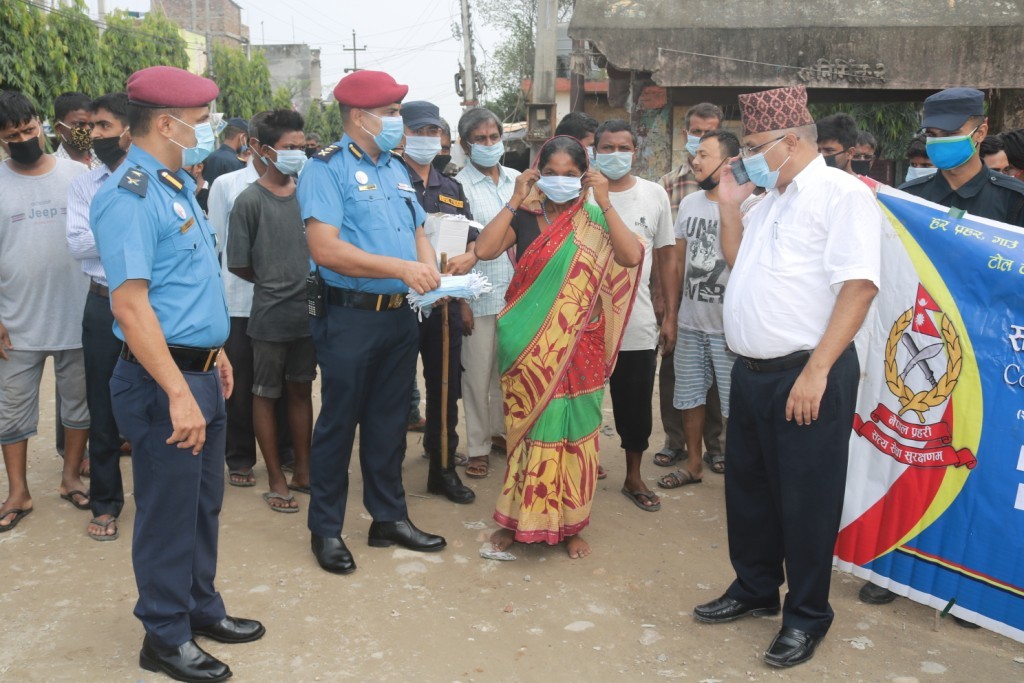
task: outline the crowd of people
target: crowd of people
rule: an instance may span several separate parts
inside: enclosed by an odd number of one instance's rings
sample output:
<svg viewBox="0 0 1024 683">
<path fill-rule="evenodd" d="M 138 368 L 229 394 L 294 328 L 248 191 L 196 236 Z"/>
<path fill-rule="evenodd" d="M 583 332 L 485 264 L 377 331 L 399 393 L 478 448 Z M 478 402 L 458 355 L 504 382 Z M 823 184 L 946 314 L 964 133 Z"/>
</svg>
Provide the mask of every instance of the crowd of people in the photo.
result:
<svg viewBox="0 0 1024 683">
<path fill-rule="evenodd" d="M 574 560 L 592 552 L 584 537 L 599 478 L 602 405 L 607 385 L 626 467 L 621 493 L 643 512 L 658 512 L 663 502 L 642 476 L 643 454 L 651 449 L 656 380 L 666 441 L 652 462 L 670 471 L 656 481 L 665 490 L 702 483 L 706 469 L 725 476 L 729 550 L 736 578 L 720 598 L 694 608 L 694 618 L 709 624 L 783 612 L 782 628 L 764 653 L 766 663 L 786 668 L 809 660 L 835 617 L 827 597 L 846 480 L 847 443 L 861 373 L 853 341 L 880 286 L 881 215 L 873 196 L 876 141 L 844 113 L 813 121 L 802 86 L 740 95 L 741 131 L 729 126 L 719 105 L 698 103 L 681 120 L 687 139 L 683 164 L 654 183 L 634 174 L 640 140 L 628 121 L 569 114 L 524 172 L 503 165 L 503 122 L 487 108 L 468 108 L 455 127 L 466 165 L 451 166 L 452 130 L 430 101 L 404 102 L 409 89 L 381 71 L 358 71 L 343 78 L 334 90 L 346 134 L 323 148 L 294 110 L 275 110 L 225 122 L 219 145 L 208 105 L 219 93 L 213 81 L 170 67 L 153 67 L 134 73 L 123 91 L 91 99 L 75 92 L 54 102 L 57 153 L 44 154 L 42 122 L 33 103 L 20 92 L 0 92 L 0 183 L 0 438 L 10 492 L 0 508 L 0 534 L 13 530 L 34 509 L 26 474 L 27 443 L 37 432 L 42 367 L 52 357 L 57 388 L 63 500 L 92 514 L 85 532 L 98 542 L 116 541 L 124 498 L 119 458 L 130 450 L 136 508 L 131 555 L 140 597 L 135 612 L 146 630 L 139 665 L 181 680 L 224 681 L 231 669 L 196 645 L 195 635 L 236 644 L 262 637 L 262 623 L 229 616 L 215 585 L 218 522 L 225 486 L 258 487 L 257 447 L 267 469 L 263 499 L 271 512 L 297 513 L 306 494 L 312 554 L 328 573 L 351 574 L 357 562 L 342 538 L 356 431 L 370 546 L 440 552 L 447 541 L 412 524 L 401 477 L 409 430 L 422 430 L 428 491 L 458 504 L 474 504 L 477 494 L 460 478 L 490 478 L 493 458 L 503 462 L 492 543 L 498 554 L 516 543 L 563 544 Z M 908 147 L 905 192 L 977 215 L 1024 227 L 1024 130 L 990 135 L 981 91 L 952 87 L 925 100 L 922 135 Z M 492 289 L 474 300 L 446 299 L 418 319 L 407 296 L 436 289 L 445 274 L 484 274 Z M 423 226 L 434 213 L 474 219 L 463 252 L 438 258 Z M 896 598 L 887 589 L 866 583 L 860 598 L 876 605 Z M 415 382 L 419 357 L 425 386 L 425 417 Z M 319 372 L 323 401 L 315 416 L 311 390 Z M 466 425 L 463 454 L 458 431 L 460 399 Z"/>
</svg>

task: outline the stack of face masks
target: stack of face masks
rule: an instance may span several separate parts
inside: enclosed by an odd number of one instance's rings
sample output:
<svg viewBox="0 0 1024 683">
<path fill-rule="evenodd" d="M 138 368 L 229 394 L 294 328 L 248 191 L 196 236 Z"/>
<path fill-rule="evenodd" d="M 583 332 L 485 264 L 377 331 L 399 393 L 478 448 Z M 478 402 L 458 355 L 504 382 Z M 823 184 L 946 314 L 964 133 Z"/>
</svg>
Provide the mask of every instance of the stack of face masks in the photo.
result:
<svg viewBox="0 0 1024 683">
<path fill-rule="evenodd" d="M 450 275 L 442 276 L 440 285 L 437 289 L 421 294 L 410 288 L 408 295 L 409 304 L 420 315 L 420 319 L 429 316 L 432 307 L 439 299 L 447 297 L 472 301 L 484 294 L 492 291 L 492 286 L 487 277 L 478 272 L 474 271 L 462 276 Z"/>
</svg>

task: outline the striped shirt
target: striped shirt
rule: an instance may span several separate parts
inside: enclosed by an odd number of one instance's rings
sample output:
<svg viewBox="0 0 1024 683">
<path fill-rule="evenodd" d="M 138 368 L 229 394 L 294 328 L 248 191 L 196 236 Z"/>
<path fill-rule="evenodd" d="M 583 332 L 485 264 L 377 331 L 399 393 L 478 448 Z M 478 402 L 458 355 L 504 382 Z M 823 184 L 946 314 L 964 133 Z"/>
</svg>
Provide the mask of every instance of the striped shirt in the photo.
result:
<svg viewBox="0 0 1024 683">
<path fill-rule="evenodd" d="M 475 220 L 486 226 L 498 213 L 511 198 L 514 191 L 515 178 L 519 175 L 519 171 L 498 165 L 499 177 L 497 185 L 470 162 L 454 177 L 461 183 L 472 210 Z M 514 273 L 514 267 L 506 254 L 502 254 L 495 259 L 488 261 L 479 261 L 474 269 L 487 277 L 493 288 L 491 292 L 483 295 L 469 304 L 475 317 L 495 315 L 503 309 L 505 304 L 505 294 Z"/>
<path fill-rule="evenodd" d="M 683 198 L 698 191 L 699 187 L 689 163 L 689 157 L 687 153 L 687 159 L 676 169 L 661 177 L 658 182 L 668 192 L 674 222 L 677 216 L 679 205 Z"/>
<path fill-rule="evenodd" d="M 65 159 L 79 163 L 83 163 L 71 157 L 65 148 L 63 144 L 59 144 L 54 154 L 55 157 Z M 84 164 L 91 170 L 95 170 L 104 164 L 94 155 L 90 155 L 88 163 Z"/>
<path fill-rule="evenodd" d="M 100 285 L 107 286 L 107 281 L 90 225 L 90 206 L 92 199 L 111 173 L 106 165 L 102 165 L 74 179 L 68 189 L 67 206 L 66 239 L 72 257 L 79 261 L 83 272 Z"/>
</svg>

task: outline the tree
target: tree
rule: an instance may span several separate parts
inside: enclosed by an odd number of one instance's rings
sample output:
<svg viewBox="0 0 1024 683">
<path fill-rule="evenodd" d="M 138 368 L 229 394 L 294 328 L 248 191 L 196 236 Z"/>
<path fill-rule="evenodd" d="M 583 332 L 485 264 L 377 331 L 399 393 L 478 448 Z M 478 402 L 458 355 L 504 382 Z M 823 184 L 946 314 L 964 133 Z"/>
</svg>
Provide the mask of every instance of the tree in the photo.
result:
<svg viewBox="0 0 1024 683">
<path fill-rule="evenodd" d="M 218 109 L 230 117 L 250 118 L 255 114 L 271 107 L 272 99 L 269 70 L 264 53 L 260 50 L 254 51 L 251 59 L 247 58 L 245 52 L 239 47 L 230 47 L 215 43 L 212 52 L 212 62 L 208 76 L 216 82 L 220 90 L 217 101 Z"/>
<path fill-rule="evenodd" d="M 40 43 L 47 52 L 40 64 L 40 74 L 45 84 L 57 92 L 81 91 L 93 97 L 100 95 L 105 83 L 105 70 L 99 59 L 99 30 L 88 14 L 83 0 L 76 0 L 69 5 L 62 6 L 60 10 L 48 13 L 46 17 L 47 29 L 45 40 Z M 52 100 L 39 105 L 50 112 Z"/>
<path fill-rule="evenodd" d="M 810 105 L 810 110 L 815 120 L 840 112 L 849 113 L 855 120 L 859 130 L 872 133 L 878 142 L 876 152 L 877 158 L 898 160 L 903 158 L 907 146 L 920 128 L 920 103 L 844 103 L 826 105 Z"/>
<path fill-rule="evenodd" d="M 140 21 L 121 10 L 105 15 L 106 27 L 99 40 L 100 63 L 105 65 L 105 83 L 98 90 L 104 92 L 124 91 L 129 76 L 136 71 L 146 67 L 162 65 L 188 69 L 188 57 L 184 40 L 179 33 L 178 26 L 158 11 L 150 12 Z"/>
<path fill-rule="evenodd" d="M 343 134 L 343 122 L 341 116 L 339 105 L 334 101 L 326 105 L 324 116 L 324 123 L 323 130 L 326 136 L 322 138 L 324 142 L 334 142 L 340 140 Z"/>
<path fill-rule="evenodd" d="M 45 101 L 52 101 L 53 97 L 40 76 L 40 69 L 42 60 L 39 37 L 46 33 L 43 12 L 34 5 L 28 5 L 17 2 L 0 2 L 0 88 L 19 90 L 39 106 Z"/>
<path fill-rule="evenodd" d="M 325 120 L 321 102 L 318 100 L 313 100 L 304 116 L 305 124 L 305 132 L 307 135 L 313 133 L 317 134 L 320 138 L 322 142 L 326 144 L 328 136 L 324 126 Z"/>
<path fill-rule="evenodd" d="M 271 109 L 293 109 L 294 107 L 290 90 L 285 87 L 280 87 L 274 91 L 271 103 Z"/>
</svg>

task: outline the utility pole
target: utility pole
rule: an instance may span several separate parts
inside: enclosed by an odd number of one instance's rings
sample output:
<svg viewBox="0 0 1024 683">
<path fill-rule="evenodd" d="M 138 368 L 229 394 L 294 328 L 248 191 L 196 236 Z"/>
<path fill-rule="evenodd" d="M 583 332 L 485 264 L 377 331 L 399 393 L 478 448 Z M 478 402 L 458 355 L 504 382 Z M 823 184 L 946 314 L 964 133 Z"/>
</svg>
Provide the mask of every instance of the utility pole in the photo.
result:
<svg viewBox="0 0 1024 683">
<path fill-rule="evenodd" d="M 366 44 L 361 48 L 356 48 L 356 33 L 354 29 L 352 32 L 353 48 L 344 47 L 342 51 L 348 51 L 352 52 L 353 62 L 353 67 L 344 69 L 345 73 L 360 71 L 357 64 L 357 52 L 366 51 L 367 49 Z"/>
<path fill-rule="evenodd" d="M 531 157 L 535 157 L 544 141 L 554 134 L 556 83 L 555 76 L 557 53 L 557 0 L 538 0 L 534 75 L 531 101 L 528 105 L 528 128 L 527 137 L 530 141 L 532 150 Z"/>
<path fill-rule="evenodd" d="M 462 14 L 462 34 L 464 54 L 463 83 L 463 107 L 468 108 L 478 105 L 476 89 L 474 62 L 472 48 L 472 38 L 470 14 L 469 0 L 461 0 Z"/>
<path fill-rule="evenodd" d="M 584 53 L 584 40 L 572 39 L 572 54 L 570 62 L 570 112 L 583 112 L 585 101 L 585 80 L 588 61 Z"/>
<path fill-rule="evenodd" d="M 103 21 L 106 13 L 105 8 L 105 0 L 98 0 L 97 4 L 98 16 L 99 20 Z"/>
</svg>

